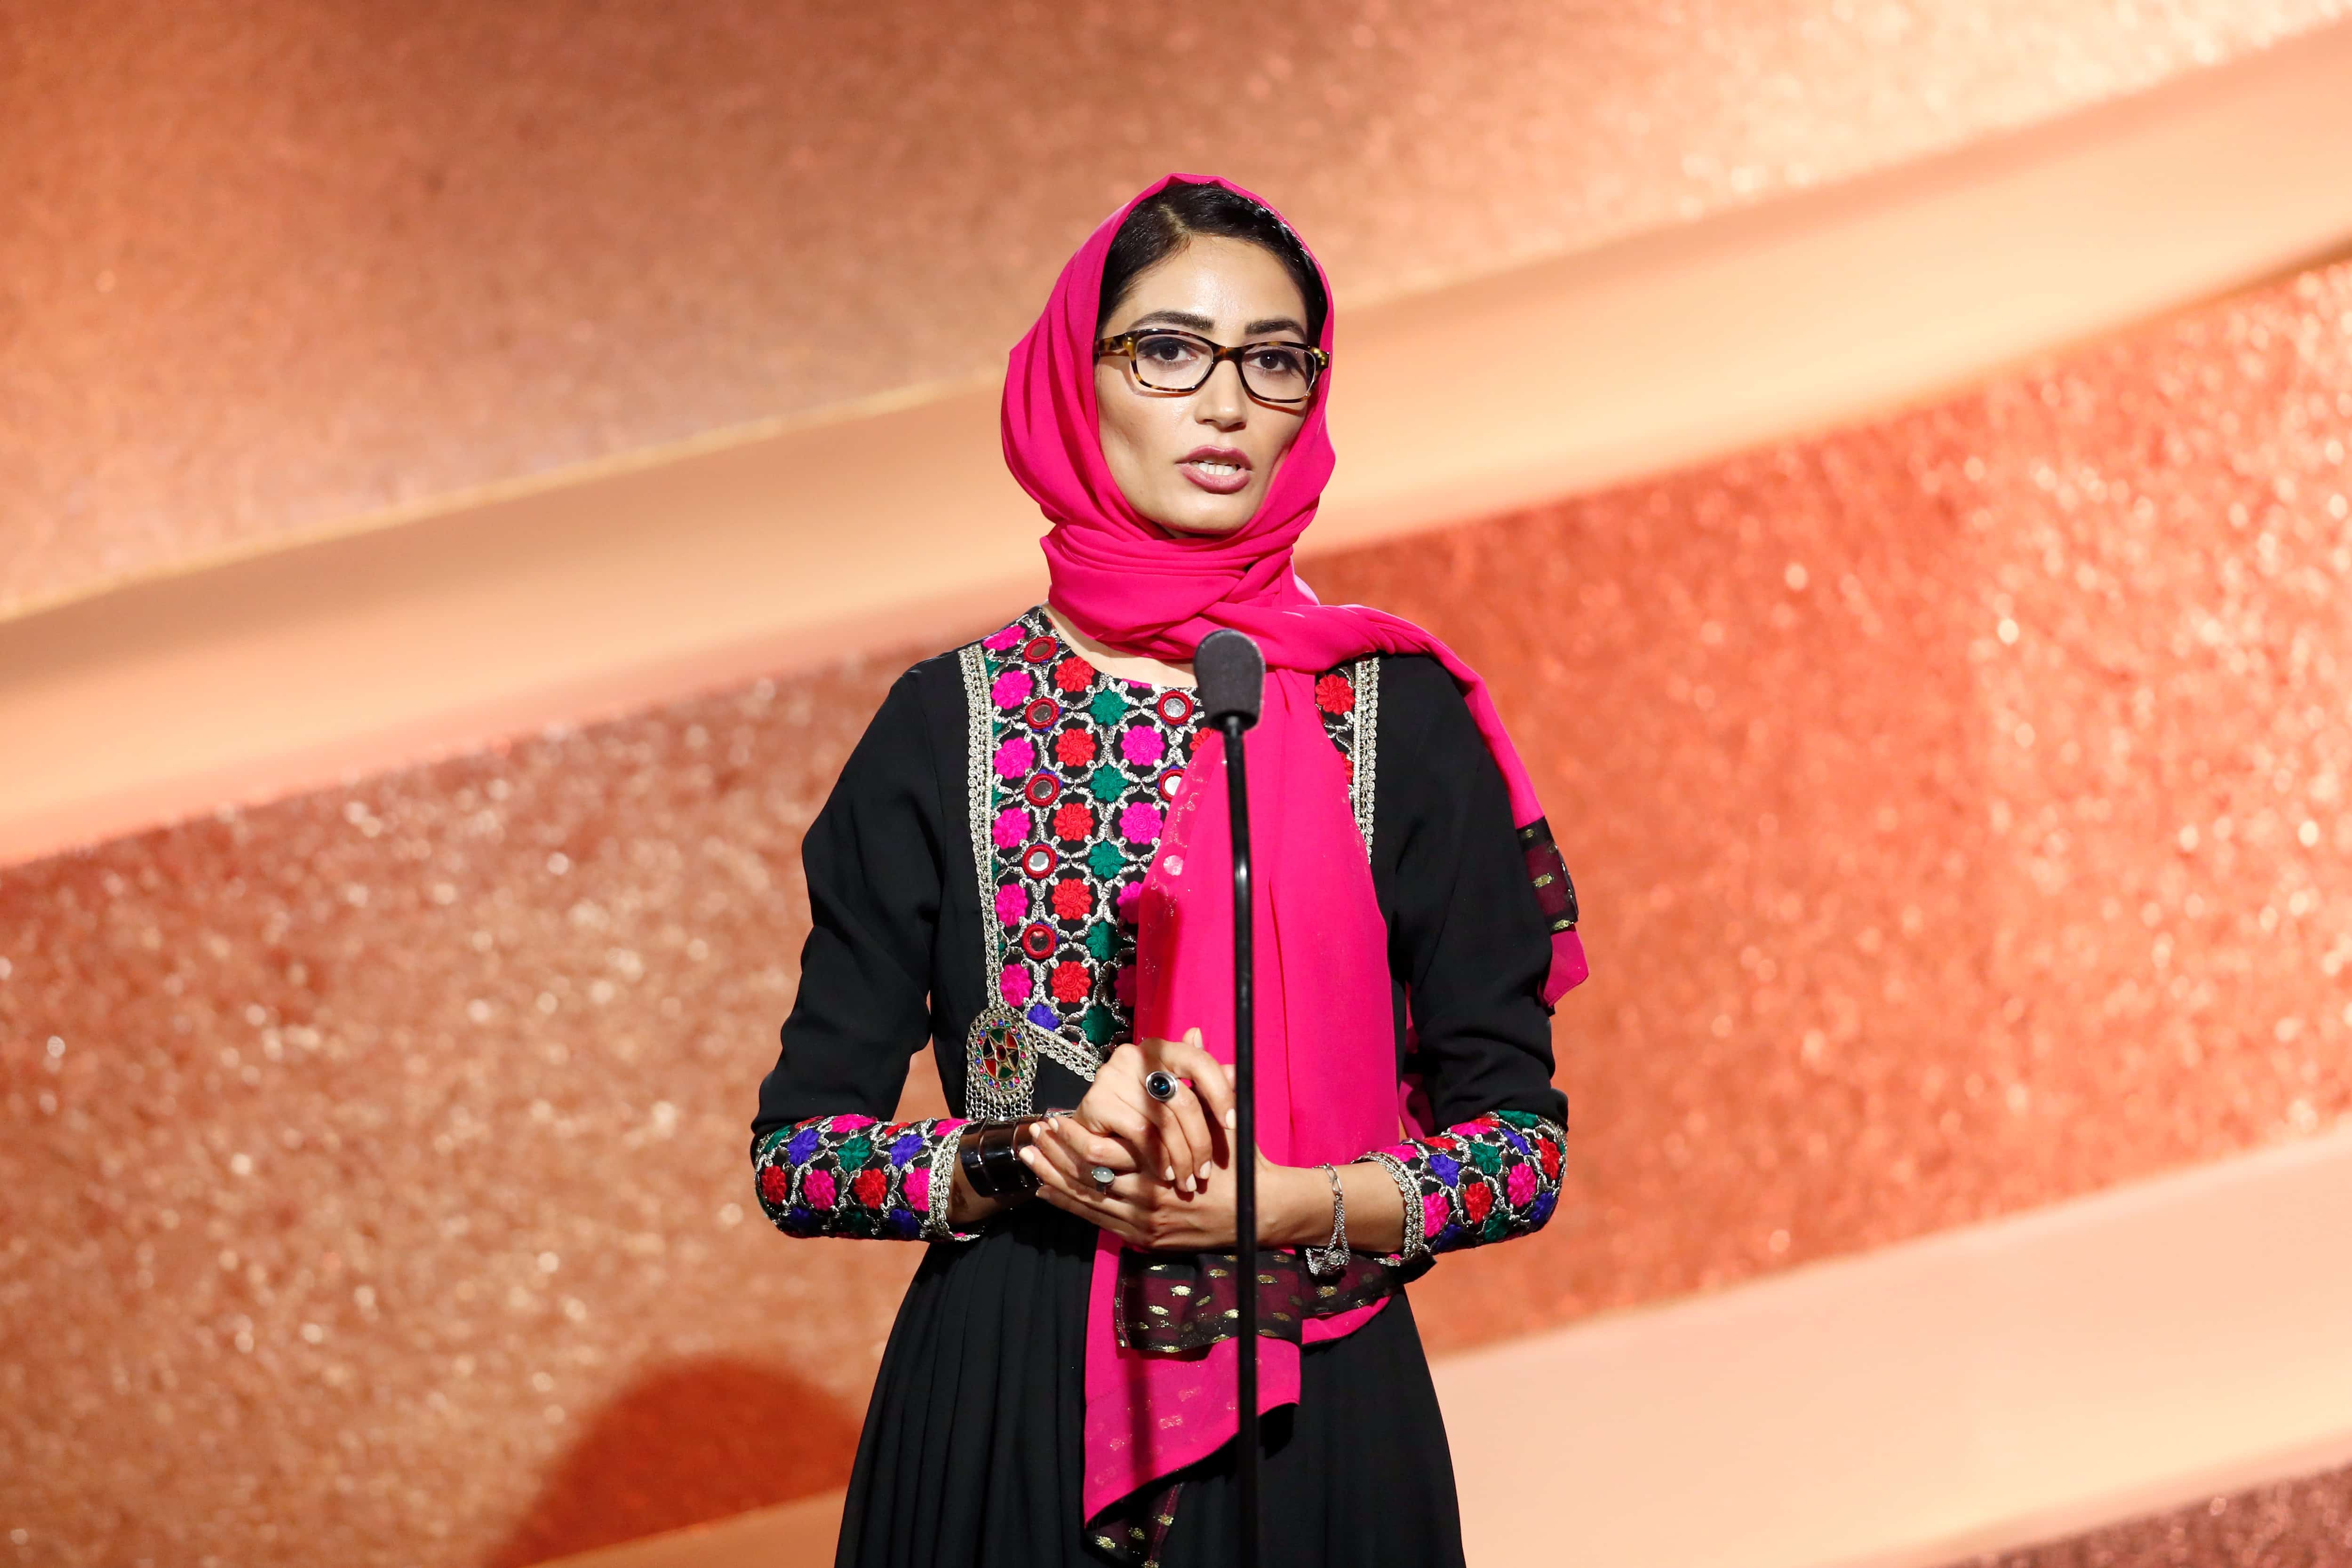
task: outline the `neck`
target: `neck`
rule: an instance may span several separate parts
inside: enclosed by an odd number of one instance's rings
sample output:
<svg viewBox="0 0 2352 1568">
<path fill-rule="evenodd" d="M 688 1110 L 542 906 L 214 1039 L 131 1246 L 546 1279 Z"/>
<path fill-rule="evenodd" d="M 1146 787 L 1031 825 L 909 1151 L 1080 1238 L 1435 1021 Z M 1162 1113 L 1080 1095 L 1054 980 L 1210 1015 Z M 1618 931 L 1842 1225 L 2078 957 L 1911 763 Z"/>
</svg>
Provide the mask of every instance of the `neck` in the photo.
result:
<svg viewBox="0 0 2352 1568">
<path fill-rule="evenodd" d="M 1088 636 L 1073 626 L 1048 604 L 1045 612 L 1060 636 L 1095 668 L 1113 677 L 1160 685 L 1190 687 L 1197 685 L 1192 664 L 1171 664 L 1144 655 L 1121 653 Z"/>
</svg>

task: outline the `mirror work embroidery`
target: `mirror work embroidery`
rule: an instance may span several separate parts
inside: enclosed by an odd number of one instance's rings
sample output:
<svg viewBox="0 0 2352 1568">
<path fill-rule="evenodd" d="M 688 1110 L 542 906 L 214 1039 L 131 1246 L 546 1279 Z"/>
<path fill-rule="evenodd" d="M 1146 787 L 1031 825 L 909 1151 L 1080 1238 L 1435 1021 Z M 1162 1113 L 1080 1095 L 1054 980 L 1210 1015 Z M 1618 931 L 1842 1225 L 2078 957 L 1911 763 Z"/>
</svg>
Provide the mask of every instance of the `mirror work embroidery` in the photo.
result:
<svg viewBox="0 0 2352 1568">
<path fill-rule="evenodd" d="M 965 1040 L 966 1113 L 974 1116 L 1020 1115 L 1033 1109 L 1037 1059 L 1042 1052 L 1087 1082 L 1109 1050 L 1133 1037 L 1137 901 L 1201 728 L 1192 691 L 1105 675 L 1063 642 L 1040 606 L 961 653 L 968 707 L 967 796 L 983 930 L 983 972 L 992 998 Z M 1369 658 L 1319 675 L 1315 695 L 1326 731 L 1349 766 L 1351 807 L 1369 847 L 1378 664 Z"/>
</svg>

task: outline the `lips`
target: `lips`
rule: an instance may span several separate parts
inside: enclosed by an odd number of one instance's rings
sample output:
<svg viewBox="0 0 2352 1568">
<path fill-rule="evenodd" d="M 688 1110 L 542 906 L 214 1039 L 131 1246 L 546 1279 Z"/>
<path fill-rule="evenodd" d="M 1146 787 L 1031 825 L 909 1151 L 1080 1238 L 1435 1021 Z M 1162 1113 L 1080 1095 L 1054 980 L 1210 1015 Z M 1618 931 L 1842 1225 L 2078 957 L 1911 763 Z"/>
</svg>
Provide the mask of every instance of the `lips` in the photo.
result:
<svg viewBox="0 0 2352 1568">
<path fill-rule="evenodd" d="M 1205 445 L 1190 452 L 1179 463 L 1179 467 L 1193 483 L 1213 493 L 1232 494 L 1244 488 L 1251 480 L 1252 469 L 1246 455 L 1237 449 Z"/>
</svg>

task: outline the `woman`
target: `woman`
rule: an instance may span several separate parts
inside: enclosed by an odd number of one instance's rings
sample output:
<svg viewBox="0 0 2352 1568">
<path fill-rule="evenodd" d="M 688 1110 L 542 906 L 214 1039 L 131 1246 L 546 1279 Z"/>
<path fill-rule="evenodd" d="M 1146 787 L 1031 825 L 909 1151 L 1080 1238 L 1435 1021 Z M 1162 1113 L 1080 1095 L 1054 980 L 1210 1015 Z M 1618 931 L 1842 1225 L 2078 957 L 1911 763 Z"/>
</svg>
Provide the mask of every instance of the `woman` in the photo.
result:
<svg viewBox="0 0 2352 1568">
<path fill-rule="evenodd" d="M 803 844 L 814 921 L 778 1064 L 763 1082 L 751 1149 L 762 1207 L 787 1234 L 918 1238 L 929 1243 L 887 1346 L 853 1470 L 836 1562 L 846 1566 L 1203 1564 L 1232 1561 L 1235 1508 L 1230 939 L 1222 737 L 1201 728 L 1189 659 L 1201 636 L 1227 624 L 1256 637 L 1269 662 L 1265 714 L 1249 741 L 1256 867 L 1256 1007 L 1265 1562 L 1286 1565 L 1460 1563 L 1463 1552 L 1446 1439 L 1403 1285 L 1442 1252 L 1536 1230 L 1557 1201 L 1566 1103 L 1551 1084 L 1550 1004 L 1584 974 L 1571 894 L 1526 777 L 1476 676 L 1419 628 L 1375 611 L 1316 604 L 1289 565 L 1333 463 L 1323 414 L 1333 330 L 1321 268 L 1277 214 L 1229 182 L 1171 174 L 1113 214 L 1066 266 L 1038 323 L 1013 350 L 1003 412 L 1007 462 L 1050 520 L 1051 597 L 994 634 L 913 667 L 892 688 Z M 929 1040 L 954 1117 L 888 1124 L 911 1054 Z"/>
</svg>

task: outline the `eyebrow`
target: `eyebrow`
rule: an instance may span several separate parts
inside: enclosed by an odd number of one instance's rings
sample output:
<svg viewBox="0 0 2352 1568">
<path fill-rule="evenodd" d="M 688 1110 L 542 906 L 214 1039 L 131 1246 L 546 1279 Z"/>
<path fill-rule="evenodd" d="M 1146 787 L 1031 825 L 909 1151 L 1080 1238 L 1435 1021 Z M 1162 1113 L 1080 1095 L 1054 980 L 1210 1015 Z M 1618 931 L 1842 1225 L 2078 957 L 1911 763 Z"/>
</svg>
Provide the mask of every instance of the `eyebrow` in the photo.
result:
<svg viewBox="0 0 2352 1568">
<path fill-rule="evenodd" d="M 1178 327 L 1207 335 L 1216 325 L 1212 319 L 1192 313 L 1171 309 L 1161 309 L 1147 313 L 1130 324 L 1130 330 L 1156 322 Z M 1303 340 L 1307 334 L 1302 323 L 1287 316 L 1262 319 L 1248 323 L 1244 329 L 1244 338 L 1251 338 L 1286 328 Z"/>
</svg>

